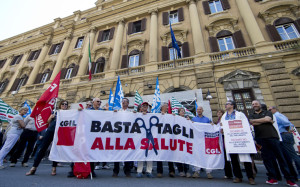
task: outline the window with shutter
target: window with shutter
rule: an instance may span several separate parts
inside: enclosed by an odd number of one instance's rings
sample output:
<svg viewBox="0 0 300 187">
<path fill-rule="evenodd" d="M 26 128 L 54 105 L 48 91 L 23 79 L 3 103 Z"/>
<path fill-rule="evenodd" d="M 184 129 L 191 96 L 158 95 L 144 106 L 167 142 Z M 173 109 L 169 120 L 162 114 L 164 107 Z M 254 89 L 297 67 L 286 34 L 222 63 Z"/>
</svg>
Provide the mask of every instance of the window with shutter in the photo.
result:
<svg viewBox="0 0 300 187">
<path fill-rule="evenodd" d="M 208 2 L 210 11 L 210 13 L 214 14 L 213 13 L 221 12 L 223 11 L 223 7 L 221 1 L 222 0 L 216 0 L 214 1 L 210 1 Z"/>
<path fill-rule="evenodd" d="M 39 49 L 35 55 L 34 58 L 34 60 L 38 59 L 39 56 L 41 52 L 41 49 Z"/>
<path fill-rule="evenodd" d="M 184 42 L 186 43 L 183 43 L 182 48 L 182 52 L 183 50 L 182 55 L 183 58 L 188 57 L 190 56 L 189 47 L 189 46 L 188 42 Z"/>
<path fill-rule="evenodd" d="M 203 1 L 202 4 L 204 9 L 205 15 L 207 15 L 211 14 L 210 7 L 209 6 L 209 2 L 207 1 Z"/>
<path fill-rule="evenodd" d="M 230 5 L 228 1 L 229 0 L 221 0 L 221 3 L 224 11 L 225 10 L 230 9 Z"/>
<path fill-rule="evenodd" d="M 211 50 L 211 52 L 219 52 L 218 42 L 216 37 L 209 37 L 209 41 Z"/>
<path fill-rule="evenodd" d="M 15 56 L 13 59 L 10 64 L 11 66 L 17 64 L 19 61 L 21 55 L 17 55 L 19 56 Z"/>
<path fill-rule="evenodd" d="M 19 63 L 21 60 L 23 56 L 23 54 L 19 56 L 16 62 L 16 64 L 20 64 Z"/>
<path fill-rule="evenodd" d="M 17 87 L 19 84 L 20 79 L 18 78 L 16 78 L 10 90 L 11 91 L 16 91 Z"/>
<path fill-rule="evenodd" d="M 169 60 L 169 48 L 165 46 L 162 46 L 162 61 L 166 61 Z"/>
<path fill-rule="evenodd" d="M 167 12 L 163 12 L 162 17 L 162 21 L 163 25 L 168 25 L 169 23 L 169 13 Z"/>
<path fill-rule="evenodd" d="M 178 52 L 175 48 L 174 49 L 171 42 L 169 45 L 169 47 L 168 51 L 169 55 L 168 60 L 174 60 L 174 58 L 177 59 L 179 59 Z M 180 49 L 181 57 L 183 57 L 182 45 L 179 41 L 177 42 Z"/>
<path fill-rule="evenodd" d="M 93 75 L 94 73 L 96 73 L 94 74 L 104 72 L 105 63 L 105 59 L 102 57 L 100 57 L 96 62 L 95 64 L 94 62 L 94 67 L 92 67 L 93 72 L 92 70 Z"/>
<path fill-rule="evenodd" d="M 127 30 L 128 34 L 129 35 L 133 33 L 133 22 L 129 22 L 128 25 L 128 32 Z"/>
<path fill-rule="evenodd" d="M 102 36 L 101 42 L 104 41 L 105 41 L 109 40 L 110 34 L 110 29 L 103 31 Z"/>
<path fill-rule="evenodd" d="M 114 35 L 115 27 L 112 27 L 110 30 L 109 40 L 112 40 Z"/>
<path fill-rule="evenodd" d="M 178 23 L 179 21 L 178 16 L 178 12 L 176 9 L 175 11 L 171 11 L 169 15 L 169 23 L 174 24 L 174 23 Z"/>
<path fill-rule="evenodd" d="M 53 54 L 58 54 L 60 51 L 60 44 L 56 44 L 56 46 L 54 50 Z"/>
<path fill-rule="evenodd" d="M 68 68 L 66 72 L 65 79 L 70 79 L 72 74 L 73 68 L 74 67 L 69 67 L 71 68 Z"/>
<path fill-rule="evenodd" d="M 178 11 L 178 19 L 180 22 L 184 21 L 184 19 L 183 8 L 179 8 Z"/>
<path fill-rule="evenodd" d="M 41 78 L 43 74 L 41 73 L 39 73 L 36 77 L 35 82 L 34 80 L 34 84 L 39 84 L 41 82 Z"/>
<path fill-rule="evenodd" d="M 4 67 L 3 66 L 5 65 L 7 59 L 4 59 L 0 61 L 0 69 Z"/>
<path fill-rule="evenodd" d="M 295 27 L 293 23 L 288 23 L 290 24 L 287 24 L 276 26 L 276 29 L 282 40 L 286 40 L 298 38 L 300 37 L 299 33 Z"/>
<path fill-rule="evenodd" d="M 77 40 L 75 47 L 77 50 L 77 48 L 81 48 L 83 44 L 84 38 L 85 37 L 79 37 Z"/>
<path fill-rule="evenodd" d="M 127 55 L 123 55 L 122 58 L 121 69 L 128 68 L 128 61 L 127 63 L 128 59 L 128 56 Z"/>
<path fill-rule="evenodd" d="M 97 40 L 98 43 L 102 41 L 102 39 L 103 31 L 99 31 L 98 37 Z"/>
<path fill-rule="evenodd" d="M 61 81 L 63 78 L 64 80 L 66 75 L 67 69 L 68 68 L 62 68 L 61 73 L 61 78 L 60 76 Z"/>
<path fill-rule="evenodd" d="M 281 37 L 278 32 L 275 26 L 273 25 L 266 25 L 266 29 L 270 37 L 273 42 L 278 41 L 282 40 L 281 39 Z"/>
<path fill-rule="evenodd" d="M 132 33 L 137 33 L 143 31 L 141 30 L 142 28 L 142 21 L 141 20 L 139 21 L 133 22 L 132 27 Z"/>
<path fill-rule="evenodd" d="M 40 51 L 41 50 L 35 50 L 37 51 L 32 51 L 28 59 L 28 61 L 36 60 L 38 58 Z"/>
<path fill-rule="evenodd" d="M 232 36 L 228 36 L 226 37 L 218 38 L 217 41 L 218 39 L 218 43 L 220 51 L 225 51 L 235 49 L 235 47 L 233 41 Z"/>
<path fill-rule="evenodd" d="M 141 32 L 146 30 L 146 20 L 148 19 L 145 18 L 141 20 L 141 31 L 140 29 Z"/>
<path fill-rule="evenodd" d="M 234 33 L 233 32 L 233 37 L 234 43 L 236 48 L 246 47 L 246 44 L 242 34 L 241 30 L 238 31 Z"/>
<path fill-rule="evenodd" d="M 79 66 L 80 65 L 76 65 L 73 69 L 71 76 L 71 78 L 76 76 L 78 72 Z"/>
<path fill-rule="evenodd" d="M 47 81 L 49 74 L 50 73 L 46 72 L 42 74 L 42 77 L 40 83 L 44 83 L 47 82 Z"/>
</svg>

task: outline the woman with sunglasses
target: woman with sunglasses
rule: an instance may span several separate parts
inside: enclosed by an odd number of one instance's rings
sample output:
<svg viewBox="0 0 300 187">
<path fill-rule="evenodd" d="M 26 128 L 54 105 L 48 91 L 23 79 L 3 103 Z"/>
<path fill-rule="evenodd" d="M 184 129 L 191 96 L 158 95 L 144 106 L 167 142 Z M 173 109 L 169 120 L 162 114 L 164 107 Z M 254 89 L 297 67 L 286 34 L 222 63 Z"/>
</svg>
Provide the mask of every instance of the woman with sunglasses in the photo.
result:
<svg viewBox="0 0 300 187">
<path fill-rule="evenodd" d="M 40 149 L 34 161 L 33 167 L 31 168 L 29 172 L 26 173 L 26 176 L 33 175 L 35 174 L 36 170 L 45 154 L 49 146 L 53 140 L 56 125 L 56 121 L 57 115 L 56 113 L 50 116 L 47 122 L 49 123 L 49 127 L 48 127 L 44 137 L 43 136 L 43 141 L 41 145 Z M 67 110 L 68 106 L 68 101 L 64 100 L 62 100 L 59 105 L 59 109 L 63 110 Z M 52 166 L 52 170 L 51 174 L 52 176 L 56 175 L 56 172 L 57 162 L 53 161 Z"/>
</svg>

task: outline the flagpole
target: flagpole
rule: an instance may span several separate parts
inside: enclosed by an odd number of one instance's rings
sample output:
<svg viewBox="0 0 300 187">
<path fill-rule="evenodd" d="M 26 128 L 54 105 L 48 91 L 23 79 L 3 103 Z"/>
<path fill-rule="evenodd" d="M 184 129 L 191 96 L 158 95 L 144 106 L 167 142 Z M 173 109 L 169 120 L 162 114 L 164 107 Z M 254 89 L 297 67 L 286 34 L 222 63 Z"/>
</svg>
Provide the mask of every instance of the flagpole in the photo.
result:
<svg viewBox="0 0 300 187">
<path fill-rule="evenodd" d="M 173 56 L 174 64 L 174 68 L 176 68 L 175 54 L 175 49 L 173 45 L 172 44 L 173 50 Z"/>
</svg>

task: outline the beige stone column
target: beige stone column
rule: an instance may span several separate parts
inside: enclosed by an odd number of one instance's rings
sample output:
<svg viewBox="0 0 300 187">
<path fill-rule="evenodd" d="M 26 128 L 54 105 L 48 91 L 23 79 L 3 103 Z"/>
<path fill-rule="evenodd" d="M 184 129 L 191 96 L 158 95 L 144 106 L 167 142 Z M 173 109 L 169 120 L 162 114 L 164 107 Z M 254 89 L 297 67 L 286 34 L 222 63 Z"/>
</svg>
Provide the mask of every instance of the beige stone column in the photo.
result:
<svg viewBox="0 0 300 187">
<path fill-rule="evenodd" d="M 12 86 L 15 81 L 16 78 L 18 77 L 21 70 L 24 65 L 25 61 L 26 62 L 29 55 L 31 51 L 29 50 L 30 51 L 26 51 L 21 60 L 19 64 L 15 66 L 14 67 L 15 73 L 14 71 L 13 75 L 10 80 L 8 86 L 7 84 L 6 90 L 10 90 Z"/>
<path fill-rule="evenodd" d="M 149 62 L 157 62 L 158 60 L 158 27 L 157 29 L 158 23 L 158 19 L 157 14 L 158 10 L 156 9 L 157 10 L 152 10 L 148 12 L 151 14 L 150 31 L 150 38 L 149 43 L 150 47 L 149 54 Z"/>
<path fill-rule="evenodd" d="M 242 17 L 248 33 L 250 37 L 252 44 L 254 45 L 260 42 L 264 42 L 265 40 L 261 31 L 256 20 L 250 7 L 248 3 L 248 0 L 236 0 L 236 3 L 238 7 L 240 13 Z"/>
<path fill-rule="evenodd" d="M 89 54 L 88 50 L 89 44 L 89 39 L 90 41 L 91 50 L 94 42 L 96 31 L 97 31 L 95 27 L 91 27 L 89 31 L 89 33 L 86 38 L 85 40 L 83 56 L 80 63 L 80 66 L 77 76 L 82 76 L 86 74 L 88 66 L 89 60 Z"/>
<path fill-rule="evenodd" d="M 34 67 L 31 73 L 30 74 L 29 78 L 27 82 L 27 85 L 32 85 L 34 82 L 41 66 L 45 57 L 46 57 L 47 53 L 49 49 L 50 44 L 49 43 L 45 43 L 38 58 L 35 63 Z"/>
<path fill-rule="evenodd" d="M 117 33 L 115 39 L 113 51 L 111 63 L 110 69 L 113 70 L 119 69 L 118 68 L 120 62 L 120 58 L 122 43 L 124 32 L 124 19 L 122 19 L 118 21 L 118 26 Z"/>
<path fill-rule="evenodd" d="M 68 49 L 72 38 L 72 34 L 70 32 L 66 37 L 64 41 L 63 47 L 60 53 L 59 54 L 57 61 L 53 70 L 53 72 L 50 79 L 50 82 L 52 82 L 61 69 L 63 64 L 63 60 L 66 55 Z"/>
<path fill-rule="evenodd" d="M 205 48 L 204 44 L 203 35 L 201 29 L 200 21 L 198 13 L 196 4 L 194 0 L 187 0 L 185 1 L 189 3 L 189 11 L 191 24 L 193 40 L 194 47 L 195 53 L 196 54 L 204 53 L 205 52 Z"/>
</svg>

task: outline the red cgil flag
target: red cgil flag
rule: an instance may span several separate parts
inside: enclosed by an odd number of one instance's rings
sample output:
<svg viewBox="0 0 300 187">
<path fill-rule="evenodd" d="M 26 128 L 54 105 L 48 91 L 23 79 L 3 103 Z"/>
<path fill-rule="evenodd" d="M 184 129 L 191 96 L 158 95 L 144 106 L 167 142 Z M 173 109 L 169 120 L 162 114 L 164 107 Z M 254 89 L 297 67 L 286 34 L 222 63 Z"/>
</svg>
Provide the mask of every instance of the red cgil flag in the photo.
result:
<svg viewBox="0 0 300 187">
<path fill-rule="evenodd" d="M 58 96 L 59 87 L 60 79 L 61 72 L 59 72 L 51 84 L 47 89 L 42 95 L 36 104 L 30 116 L 35 119 L 35 125 L 38 132 L 40 132 L 47 128 L 49 124 L 47 122 L 48 119 L 52 113 L 56 100 L 56 99 Z"/>
<path fill-rule="evenodd" d="M 170 100 L 168 100 L 168 114 L 172 114 L 172 110 L 170 102 Z"/>
</svg>

